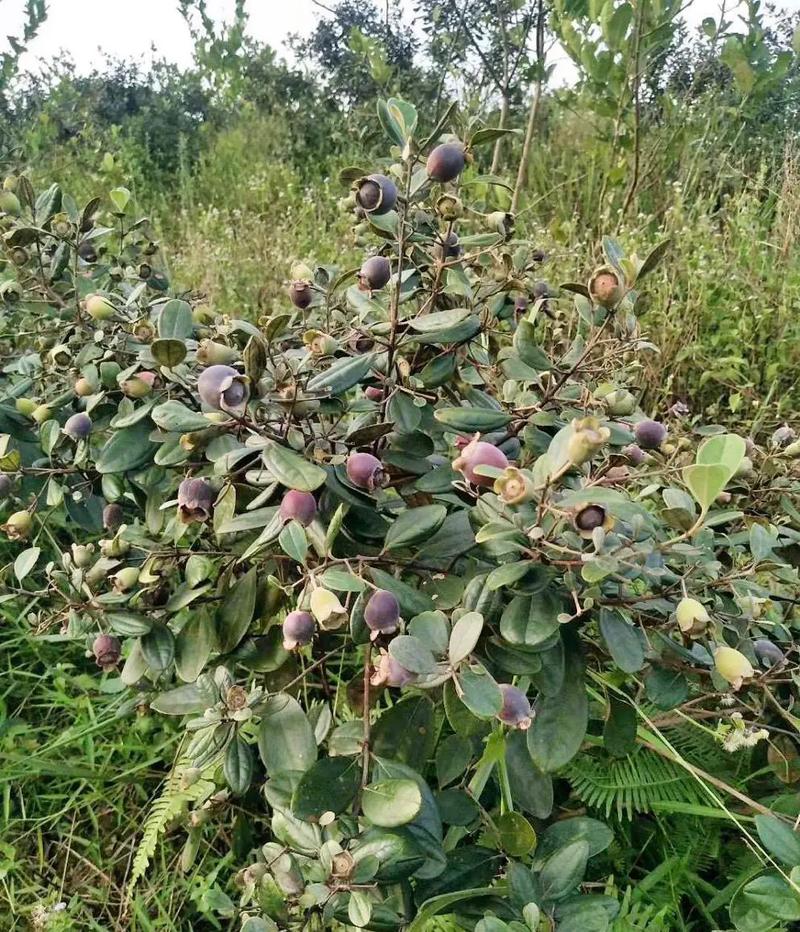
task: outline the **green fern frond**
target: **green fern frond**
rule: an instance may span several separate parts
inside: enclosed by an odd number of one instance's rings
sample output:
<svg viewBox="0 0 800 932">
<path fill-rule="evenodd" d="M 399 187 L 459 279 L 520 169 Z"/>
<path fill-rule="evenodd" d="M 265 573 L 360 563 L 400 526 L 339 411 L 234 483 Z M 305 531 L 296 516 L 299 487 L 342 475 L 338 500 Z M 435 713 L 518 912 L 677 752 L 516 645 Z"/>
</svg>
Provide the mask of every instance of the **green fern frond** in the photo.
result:
<svg viewBox="0 0 800 932">
<path fill-rule="evenodd" d="M 640 748 L 625 758 L 613 758 L 607 755 L 598 756 L 582 755 L 573 759 L 566 772 L 575 794 L 589 806 L 602 810 L 607 818 L 614 811 L 620 820 L 625 816 L 630 820 L 635 812 L 651 812 L 654 805 L 662 802 L 701 803 L 708 801 L 694 778 L 678 765 L 644 748 Z"/>
<path fill-rule="evenodd" d="M 667 741 L 690 763 L 732 784 L 737 783 L 736 774 L 744 766 L 745 773 L 751 754 L 742 750 L 734 754 L 725 751 L 720 741 L 706 730 L 688 721 L 684 726 L 665 729 L 663 733 Z"/>
<path fill-rule="evenodd" d="M 135 887 L 146 872 L 157 847 L 158 838 L 172 819 L 179 815 L 185 806 L 209 796 L 215 790 L 214 783 L 200 778 L 189 786 L 182 786 L 182 779 L 185 771 L 190 765 L 189 758 L 184 758 L 176 763 L 166 780 L 160 796 L 153 802 L 144 824 L 141 838 L 134 857 L 126 892 L 128 899 L 132 894 Z"/>
</svg>

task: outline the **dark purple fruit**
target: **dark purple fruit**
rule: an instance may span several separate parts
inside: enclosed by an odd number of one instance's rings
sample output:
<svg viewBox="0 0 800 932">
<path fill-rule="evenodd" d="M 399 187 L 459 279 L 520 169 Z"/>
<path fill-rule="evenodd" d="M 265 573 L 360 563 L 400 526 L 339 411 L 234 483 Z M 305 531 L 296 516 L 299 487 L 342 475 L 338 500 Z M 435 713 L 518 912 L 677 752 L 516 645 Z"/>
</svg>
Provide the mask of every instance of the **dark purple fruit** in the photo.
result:
<svg viewBox="0 0 800 932">
<path fill-rule="evenodd" d="M 450 232 L 446 237 L 439 237 L 437 240 L 433 250 L 435 258 L 440 261 L 444 261 L 456 258 L 460 256 L 462 252 L 458 237 L 454 232 Z"/>
<path fill-rule="evenodd" d="M 94 641 L 92 647 L 92 651 L 95 657 L 97 665 L 105 670 L 115 667 L 119 660 L 121 655 L 121 644 L 118 638 L 112 635 L 106 634 L 101 634 Z"/>
<path fill-rule="evenodd" d="M 362 265 L 359 275 L 361 286 L 366 290 L 379 290 L 385 286 L 389 281 L 391 276 L 391 264 L 388 258 L 381 256 L 373 256 L 366 260 Z"/>
<path fill-rule="evenodd" d="M 385 214 L 394 208 L 397 200 L 397 189 L 395 183 L 388 177 L 382 174 L 373 174 L 363 178 L 360 182 L 355 195 L 357 204 L 367 213 L 373 213 L 377 215 Z"/>
<path fill-rule="evenodd" d="M 293 281 L 289 286 L 288 291 L 289 297 L 293 305 L 299 309 L 305 309 L 309 307 L 313 299 L 313 295 L 311 287 L 309 283 L 305 281 Z"/>
<path fill-rule="evenodd" d="M 65 434 L 75 441 L 88 437 L 92 429 L 92 420 L 85 412 L 79 412 L 67 419 L 63 429 Z"/>
<path fill-rule="evenodd" d="M 230 366 L 222 365 L 214 365 L 204 370 L 198 378 L 198 392 L 202 400 L 211 407 L 231 413 L 240 414 L 244 413 L 249 395 L 248 379 Z"/>
<path fill-rule="evenodd" d="M 282 625 L 284 649 L 291 650 L 299 646 L 305 646 L 311 642 L 315 633 L 316 625 L 311 614 L 304 611 L 295 611 L 288 614 Z"/>
<path fill-rule="evenodd" d="M 123 510 L 119 504 L 115 503 L 109 503 L 104 507 L 102 515 L 103 525 L 105 529 L 114 532 L 122 525 L 124 516 Z"/>
<path fill-rule="evenodd" d="M 372 632 L 372 640 L 380 634 L 386 634 L 394 632 L 398 627 L 400 616 L 399 604 L 395 596 L 387 590 L 378 589 L 370 598 L 365 608 L 364 617 L 366 623 Z"/>
<path fill-rule="evenodd" d="M 667 428 L 661 423 L 651 419 L 647 419 L 637 423 L 634 430 L 635 438 L 638 445 L 645 450 L 654 450 L 659 448 L 665 440 L 667 436 Z"/>
<path fill-rule="evenodd" d="M 502 722 L 512 727 L 524 730 L 529 728 L 533 719 L 533 714 L 530 703 L 526 696 L 518 687 L 508 684 L 499 684 L 503 697 L 503 706 L 497 717 Z"/>
<path fill-rule="evenodd" d="M 466 162 L 464 144 L 459 143 L 444 143 L 434 148 L 428 156 L 426 167 L 428 175 L 432 180 L 442 183 L 450 182 L 456 179 L 463 170 Z"/>
<path fill-rule="evenodd" d="M 606 512 L 604 508 L 598 505 L 587 505 L 577 512 L 574 519 L 575 527 L 582 533 L 590 533 L 598 527 L 602 527 L 606 519 Z"/>
</svg>

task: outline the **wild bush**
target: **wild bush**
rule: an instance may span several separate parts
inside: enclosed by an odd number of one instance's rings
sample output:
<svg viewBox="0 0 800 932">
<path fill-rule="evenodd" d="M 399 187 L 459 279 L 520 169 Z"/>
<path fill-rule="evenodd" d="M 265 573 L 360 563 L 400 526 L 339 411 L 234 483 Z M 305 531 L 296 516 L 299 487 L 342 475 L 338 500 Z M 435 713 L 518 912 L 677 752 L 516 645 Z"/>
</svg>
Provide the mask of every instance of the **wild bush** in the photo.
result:
<svg viewBox="0 0 800 932">
<path fill-rule="evenodd" d="M 133 691 L 142 714 L 177 717 L 186 727 L 175 765 L 144 826 L 128 890 L 145 874 L 163 828 L 180 818 L 188 831 L 181 864 L 191 865 L 209 827 L 241 807 L 250 815 L 248 860 L 240 864 L 238 903 L 218 892 L 219 913 L 238 916 L 247 932 L 285 928 L 428 929 L 439 914 L 475 931 L 668 928 L 669 916 L 643 907 L 634 881 L 621 887 L 614 874 L 652 812 L 700 826 L 679 869 L 696 878 L 710 855 L 703 839 L 745 839 L 728 888 L 692 901 L 686 909 L 744 930 L 775 928 L 800 919 L 795 797 L 785 787 L 798 779 L 795 729 L 799 443 L 788 426 L 761 440 L 685 423 L 678 408 L 649 419 L 639 407 L 646 340 L 635 313 L 647 276 L 665 256 L 665 243 L 639 261 L 607 238 L 604 263 L 583 283 L 542 287 L 540 248 L 515 236 L 512 216 L 472 207 L 473 151 L 498 137 L 484 128 L 458 140 L 442 124 L 422 133 L 414 107 L 394 98 L 378 105 L 389 157 L 342 173 L 364 262 L 355 268 L 298 264 L 258 321 L 217 315 L 173 289 L 148 225 L 123 187 L 81 206 L 55 184 L 37 195 L 24 173 L 8 179 L 1 197 L 4 261 L 0 282 L 4 351 L 0 399 L 2 528 L 16 550 L 4 573 L 8 601 L 27 598 L 31 637 L 58 635 L 91 669 Z"/>
</svg>

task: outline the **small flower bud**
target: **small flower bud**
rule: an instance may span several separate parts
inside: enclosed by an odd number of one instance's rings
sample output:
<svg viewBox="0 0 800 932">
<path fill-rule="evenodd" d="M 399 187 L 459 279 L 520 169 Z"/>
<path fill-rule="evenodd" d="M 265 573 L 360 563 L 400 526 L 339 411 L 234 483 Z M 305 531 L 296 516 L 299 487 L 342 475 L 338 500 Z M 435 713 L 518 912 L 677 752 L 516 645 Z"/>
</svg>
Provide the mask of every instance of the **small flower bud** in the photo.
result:
<svg viewBox="0 0 800 932">
<path fill-rule="evenodd" d="M 397 189 L 395 183 L 387 176 L 380 174 L 373 174 L 359 180 L 355 192 L 355 197 L 357 205 L 367 213 L 372 213 L 379 215 L 387 213 L 394 208 L 397 200 Z"/>
<path fill-rule="evenodd" d="M 667 435 L 667 429 L 663 424 L 657 421 L 649 419 L 645 419 L 637 423 L 634 429 L 635 438 L 638 445 L 645 450 L 654 450 L 659 448 L 665 442 Z"/>
<path fill-rule="evenodd" d="M 704 605 L 694 598 L 685 597 L 680 600 L 676 608 L 676 619 L 681 632 L 690 636 L 695 636 L 703 633 L 711 619 Z"/>
<path fill-rule="evenodd" d="M 479 439 L 480 434 L 475 434 L 471 440 L 463 447 L 459 456 L 454 459 L 452 465 L 455 470 L 461 472 L 465 479 L 474 485 L 486 487 L 492 487 L 496 480 L 490 476 L 476 473 L 476 469 L 483 466 L 493 467 L 504 471 L 508 466 L 508 459 L 500 449 L 492 444 Z"/>
<path fill-rule="evenodd" d="M 76 395 L 80 397 L 86 397 L 93 394 L 96 390 L 89 380 L 84 377 L 80 377 L 75 383 L 74 390 Z"/>
<path fill-rule="evenodd" d="M 214 365 L 203 371 L 199 377 L 197 385 L 199 395 L 204 402 L 211 407 L 233 414 L 240 415 L 244 413 L 249 396 L 249 380 L 231 367 L 223 365 Z"/>
<path fill-rule="evenodd" d="M 5 524 L 0 526 L 0 530 L 4 531 L 10 540 L 24 540 L 29 536 L 33 524 L 31 515 L 27 510 L 22 510 L 12 514 L 7 520 Z"/>
<path fill-rule="evenodd" d="M 73 543 L 71 546 L 71 555 L 73 564 L 80 569 L 85 569 L 92 563 L 94 547 L 92 544 L 84 545 Z"/>
<path fill-rule="evenodd" d="M 417 675 L 407 670 L 393 657 L 385 649 L 381 649 L 379 660 L 374 665 L 374 671 L 370 680 L 371 684 L 375 686 L 385 685 L 398 688 L 414 683 L 417 679 Z"/>
<path fill-rule="evenodd" d="M 324 630 L 334 630 L 340 627 L 346 619 L 346 610 L 334 593 L 318 586 L 312 593 L 310 599 L 310 606 L 312 614 Z"/>
<path fill-rule="evenodd" d="M 636 399 L 632 393 L 624 389 L 618 389 L 611 392 L 604 397 L 603 401 L 609 413 L 615 417 L 622 417 L 632 414 L 636 407 Z"/>
<path fill-rule="evenodd" d="M 439 144 L 429 154 L 426 165 L 427 174 L 432 180 L 442 183 L 454 181 L 463 170 L 466 163 L 465 146 L 459 142 Z"/>
<path fill-rule="evenodd" d="M 112 576 L 112 584 L 114 589 L 119 592 L 126 592 L 133 588 L 139 582 L 140 570 L 138 567 L 129 566 L 122 569 Z"/>
<path fill-rule="evenodd" d="M 581 465 L 594 457 L 610 439 L 610 430 L 605 427 L 601 427 L 599 421 L 594 416 L 581 419 L 576 419 L 572 421 L 573 432 L 569 439 L 567 446 L 567 453 L 570 462 L 576 465 Z"/>
<path fill-rule="evenodd" d="M 524 693 L 517 687 L 510 684 L 499 684 L 503 697 L 503 707 L 496 717 L 503 723 L 518 729 L 527 730 L 533 722 L 533 712 L 529 701 Z"/>
<path fill-rule="evenodd" d="M 308 526 L 314 520 L 317 510 L 316 502 L 314 497 L 310 492 L 295 490 L 288 490 L 282 499 L 280 507 L 280 516 L 283 521 L 295 520 L 304 527 Z"/>
<path fill-rule="evenodd" d="M 287 615 L 282 627 L 283 635 L 283 645 L 286 650 L 292 650 L 299 646 L 304 646 L 312 642 L 315 631 L 315 624 L 314 619 L 310 613 L 303 611 L 293 611 Z"/>
<path fill-rule="evenodd" d="M 210 481 L 200 478 L 182 480 L 178 489 L 178 512 L 181 522 L 185 524 L 196 522 L 206 522 L 211 516 L 214 502 L 216 498 L 216 493 Z"/>
<path fill-rule="evenodd" d="M 352 484 L 359 488 L 373 491 L 377 488 L 381 487 L 384 481 L 384 471 L 381 462 L 371 454 L 362 452 L 354 452 L 349 455 L 346 464 L 346 470 L 348 478 Z"/>
<path fill-rule="evenodd" d="M 79 412 L 68 418 L 64 426 L 63 431 L 67 436 L 76 441 L 88 437 L 92 429 L 92 421 L 90 417 L 83 412 Z"/>
<path fill-rule="evenodd" d="M 94 641 L 92 645 L 92 651 L 96 660 L 97 666 L 105 670 L 113 669 L 117 664 L 121 656 L 121 644 L 118 638 L 112 635 L 106 634 L 100 634 Z"/>
<path fill-rule="evenodd" d="M 717 672 L 731 685 L 735 692 L 742 686 L 744 680 L 754 677 L 754 671 L 748 659 L 739 651 L 723 644 L 714 651 L 714 661 Z"/>
<path fill-rule="evenodd" d="M 361 289 L 372 291 L 381 289 L 389 282 L 391 275 L 391 264 L 388 258 L 381 256 L 372 256 L 363 262 L 359 275 L 359 281 Z"/>
<path fill-rule="evenodd" d="M 503 474 L 494 481 L 493 490 L 505 504 L 514 505 L 529 501 L 534 497 L 534 483 L 530 476 L 515 467 L 508 466 L 504 469 Z"/>
<path fill-rule="evenodd" d="M 101 295 L 96 293 L 87 295 L 85 302 L 85 308 L 90 317 L 96 321 L 102 321 L 111 318 L 116 312 L 114 306 L 108 299 Z"/>
<path fill-rule="evenodd" d="M 373 640 L 381 634 L 388 634 L 397 630 L 400 619 L 400 613 L 399 604 L 395 596 L 387 590 L 379 590 L 373 593 L 366 605 L 364 613 L 365 622 L 372 632 L 371 639 Z"/>
<path fill-rule="evenodd" d="M 613 308 L 618 304 L 623 295 L 623 287 L 618 274 L 611 266 L 602 266 L 595 271 L 589 281 L 588 288 L 591 297 L 597 305 L 607 308 Z"/>
<path fill-rule="evenodd" d="M 219 365 L 217 364 L 227 365 L 236 360 L 240 356 L 237 350 L 224 344 L 207 339 L 200 342 L 197 349 L 196 356 L 197 360 L 201 365 L 208 366 Z"/>
</svg>

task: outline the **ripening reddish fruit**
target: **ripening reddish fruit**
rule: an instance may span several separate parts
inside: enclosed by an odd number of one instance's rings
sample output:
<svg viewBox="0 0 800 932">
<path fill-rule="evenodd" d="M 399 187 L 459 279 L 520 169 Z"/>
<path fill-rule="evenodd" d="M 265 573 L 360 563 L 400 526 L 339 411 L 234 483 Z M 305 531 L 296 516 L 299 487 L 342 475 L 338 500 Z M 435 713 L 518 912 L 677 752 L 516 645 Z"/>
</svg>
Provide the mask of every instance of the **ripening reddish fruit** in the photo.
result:
<svg viewBox="0 0 800 932">
<path fill-rule="evenodd" d="M 72 439 L 77 441 L 88 437 L 92 429 L 92 420 L 85 412 L 80 412 L 73 415 L 66 421 L 63 429 L 64 433 Z"/>
<path fill-rule="evenodd" d="M 373 291 L 382 289 L 389 282 L 391 275 L 391 264 L 388 258 L 381 256 L 372 256 L 363 263 L 359 274 L 359 278 L 361 285 L 364 289 Z"/>
<path fill-rule="evenodd" d="M 280 516 L 283 521 L 297 520 L 302 526 L 307 527 L 315 518 L 317 509 L 315 498 L 310 492 L 296 490 L 288 490 L 280 503 Z"/>
<path fill-rule="evenodd" d="M 367 386 L 364 390 L 365 397 L 374 402 L 379 402 L 383 400 L 384 396 L 384 390 L 376 386 Z"/>
<path fill-rule="evenodd" d="M 488 466 L 503 470 L 508 467 L 508 459 L 500 449 L 492 444 L 478 439 L 479 435 L 475 436 L 461 451 L 459 455 L 453 462 L 453 468 L 461 473 L 471 483 L 478 486 L 491 487 L 496 480 L 492 477 L 478 474 L 474 471 L 481 466 Z"/>
<path fill-rule="evenodd" d="M 366 605 L 364 613 L 365 622 L 372 632 L 371 638 L 374 640 L 379 634 L 386 634 L 394 632 L 399 625 L 400 615 L 399 603 L 394 595 L 387 590 L 379 590 L 373 593 Z"/>
<path fill-rule="evenodd" d="M 121 644 L 118 638 L 112 635 L 106 634 L 101 634 L 94 641 L 92 647 L 92 651 L 95 657 L 97 665 L 105 670 L 115 667 L 119 660 L 121 655 Z"/>
<path fill-rule="evenodd" d="M 645 450 L 654 450 L 659 448 L 665 440 L 667 436 L 667 429 L 662 423 L 650 419 L 646 419 L 637 423 L 634 429 L 635 438 L 638 445 Z"/>
<path fill-rule="evenodd" d="M 603 266 L 595 271 L 589 282 L 588 289 L 592 298 L 596 304 L 606 308 L 611 308 L 617 305 L 622 298 L 623 294 L 622 284 L 616 271 L 611 266 Z"/>
<path fill-rule="evenodd" d="M 354 452 L 349 455 L 346 464 L 346 470 L 349 480 L 357 487 L 372 491 L 382 485 L 384 477 L 384 472 L 382 464 L 376 457 L 371 454 L 362 452 Z"/>
<path fill-rule="evenodd" d="M 292 281 L 288 289 L 289 298 L 294 306 L 302 310 L 308 308 L 312 302 L 313 298 L 313 293 L 308 281 Z"/>
<path fill-rule="evenodd" d="M 311 614 L 304 611 L 293 611 L 287 615 L 282 627 L 283 637 L 283 645 L 286 650 L 292 650 L 299 646 L 305 646 L 311 642 L 315 633 L 316 625 Z"/>
<path fill-rule="evenodd" d="M 387 213 L 394 208 L 397 200 L 397 189 L 395 183 L 387 176 L 376 173 L 361 179 L 355 194 L 356 203 L 367 213 L 372 213 L 379 215 Z"/>
<path fill-rule="evenodd" d="M 384 685 L 399 688 L 414 683 L 417 679 L 417 675 L 406 669 L 392 656 L 385 650 L 381 649 L 379 660 L 374 664 L 374 671 L 370 681 L 375 686 Z"/>
<path fill-rule="evenodd" d="M 533 712 L 529 701 L 524 693 L 517 687 L 510 684 L 499 684 L 503 697 L 503 706 L 497 716 L 500 721 L 512 727 L 524 730 L 529 728 L 533 719 Z"/>
<path fill-rule="evenodd" d="M 432 180 L 443 183 L 450 182 L 456 179 L 463 170 L 466 162 L 464 145 L 459 142 L 441 144 L 433 149 L 427 159 L 426 167 L 428 175 Z"/>
<path fill-rule="evenodd" d="M 645 453 L 637 444 L 631 443 L 622 449 L 622 454 L 634 465 L 639 465 L 645 460 Z"/>
</svg>

